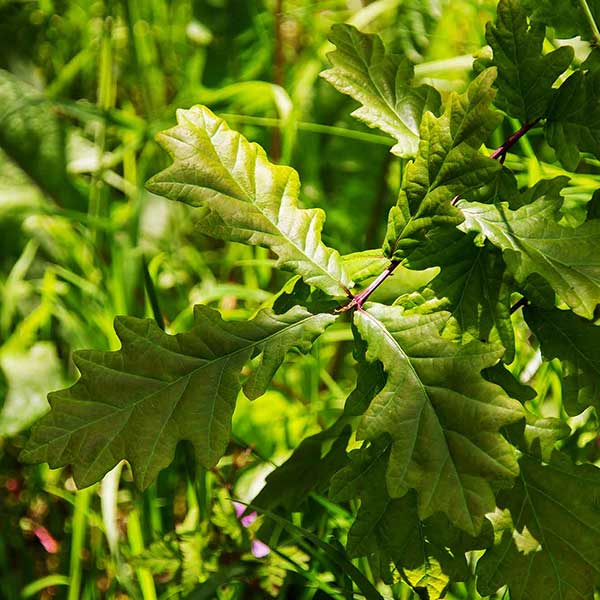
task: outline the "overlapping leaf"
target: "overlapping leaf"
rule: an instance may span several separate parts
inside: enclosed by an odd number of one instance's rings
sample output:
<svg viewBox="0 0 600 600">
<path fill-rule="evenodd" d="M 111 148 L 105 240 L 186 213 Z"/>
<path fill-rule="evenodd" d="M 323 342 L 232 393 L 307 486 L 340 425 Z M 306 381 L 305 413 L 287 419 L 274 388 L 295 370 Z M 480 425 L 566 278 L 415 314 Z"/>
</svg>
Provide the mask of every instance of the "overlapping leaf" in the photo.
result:
<svg viewBox="0 0 600 600">
<path fill-rule="evenodd" d="M 481 341 L 500 341 L 506 350 L 505 360 L 510 363 L 514 354 L 514 332 L 510 317 L 510 289 L 504 276 L 505 266 L 498 251 L 486 245 L 480 246 L 474 244 L 474 235 L 470 234 L 466 235 L 454 228 L 439 228 L 430 233 L 427 241 L 408 256 L 407 265 L 419 269 L 430 267 L 435 265 L 440 267 L 440 273 L 428 284 L 438 299 L 445 301 L 444 309 L 448 311 L 449 321 L 447 325 L 454 330 L 458 327 L 458 334 L 465 339 L 477 339 Z"/>
<path fill-rule="evenodd" d="M 503 510 L 495 521 L 496 543 L 480 560 L 477 567 L 479 592 L 485 595 L 493 593 L 505 584 L 509 585 L 511 598 L 515 600 L 532 600 L 542 598 L 554 598 L 562 600 L 591 600 L 594 596 L 594 588 L 600 581 L 600 546 L 597 539 L 600 534 L 600 470 L 592 465 L 575 466 L 565 455 L 555 451 L 548 463 L 543 463 L 535 453 L 526 453 L 519 461 L 520 475 L 513 489 L 500 492 L 498 503 Z"/>
<path fill-rule="evenodd" d="M 503 250 L 507 266 L 518 281 L 523 282 L 533 273 L 539 274 L 552 286 L 559 298 L 577 314 L 591 319 L 600 300 L 600 256 L 597 250 L 600 244 L 600 220 L 591 220 L 576 228 L 566 227 L 558 224 L 560 200 L 552 197 L 543 197 L 512 212 L 506 203 L 492 205 L 462 202 L 459 205 L 465 219 L 461 227 L 464 231 L 474 231 L 482 234 L 492 243 Z"/>
<path fill-rule="evenodd" d="M 480 371 L 496 363 L 502 354 L 503 348 L 474 341 L 464 345 L 456 345 L 439 336 L 438 330 L 448 318 L 444 313 L 405 316 L 401 307 L 369 304 L 366 311 L 358 311 L 354 318 L 360 337 L 367 342 L 367 360 L 380 360 L 387 374 L 386 385 L 371 403 L 360 424 L 357 435 L 362 439 L 375 440 L 383 434 L 389 434 L 393 440 L 387 475 L 388 490 L 391 497 L 401 497 L 411 489 L 417 489 L 419 515 L 422 520 L 439 511 L 446 514 L 452 523 L 471 534 L 480 532 L 484 514 L 494 508 L 493 486 L 509 483 L 517 473 L 516 458 L 511 447 L 499 433 L 501 427 L 522 417 L 522 409 L 519 403 L 507 397 L 500 387 L 486 381 Z"/>
<path fill-rule="evenodd" d="M 558 38 L 568 38 L 579 36 L 584 40 L 593 41 L 594 33 L 584 8 L 584 3 L 580 0 L 561 0 L 557 2 L 553 0 L 524 0 L 524 4 L 532 17 L 554 28 Z M 596 24 L 600 24 L 600 0 L 585 0 L 585 4 L 590 10 L 591 17 Z"/>
<path fill-rule="evenodd" d="M 299 180 L 296 172 L 291 168 L 270 163 L 261 147 L 248 141 L 240 134 L 232 130 L 206 107 L 197 106 L 187 110 L 179 110 L 177 114 L 178 126 L 159 134 L 157 138 L 175 161 L 172 165 L 152 178 L 147 185 L 149 191 L 204 209 L 199 228 L 212 237 L 268 247 L 278 256 L 280 266 L 300 274 L 306 282 L 334 296 L 344 296 L 351 282 L 344 271 L 339 254 L 322 243 L 321 234 L 325 213 L 319 209 L 299 209 L 298 204 Z"/>
<path fill-rule="evenodd" d="M 77 486 L 84 487 L 97 481 L 123 458 L 131 464 L 136 483 L 142 488 L 148 487 L 160 470 L 171 462 L 177 443 L 181 440 L 192 441 L 198 461 L 206 467 L 212 467 L 224 452 L 229 440 L 232 415 L 239 390 L 241 368 L 251 357 L 261 354 L 259 365 L 245 384 L 246 394 L 252 398 L 261 395 L 287 352 L 292 349 L 309 350 L 312 341 L 336 318 L 329 314 L 312 314 L 299 307 L 280 315 L 264 310 L 249 322 L 223 322 L 218 312 L 199 305 L 195 310 L 195 325 L 189 332 L 172 336 L 161 331 L 152 320 L 118 316 L 114 325 L 123 347 L 117 352 L 86 351 L 75 354 L 75 362 L 82 376 L 73 387 L 49 395 L 52 411 L 38 423 L 22 455 L 24 461 L 47 462 L 54 468 L 71 464 Z"/>
<path fill-rule="evenodd" d="M 390 444 L 385 438 L 376 441 L 367 448 L 351 451 L 349 465 L 337 473 L 332 481 L 330 496 L 334 501 L 342 502 L 360 498 L 361 505 L 355 521 L 348 534 L 347 550 L 351 557 L 379 555 L 380 562 L 394 565 L 415 589 L 425 589 L 431 599 L 440 597 L 450 581 L 460 581 L 466 579 L 469 573 L 465 557 L 465 551 L 491 546 L 491 529 L 488 522 L 484 533 L 478 538 L 473 538 L 451 526 L 446 518 L 438 514 L 424 521 L 419 520 L 415 493 L 410 493 L 401 498 L 391 499 L 386 491 L 386 474 Z"/>
<path fill-rule="evenodd" d="M 346 419 L 341 418 L 330 428 L 304 439 L 285 462 L 268 476 L 264 487 L 252 503 L 262 509 L 272 510 L 277 507 L 282 507 L 288 512 L 295 511 L 307 499 L 310 492 L 322 493 L 328 487 L 331 477 L 347 463 L 346 447 L 352 430 L 346 423 Z"/>
<path fill-rule="evenodd" d="M 458 224 L 462 219 L 460 213 L 451 203 L 454 197 L 479 188 L 491 181 L 501 168 L 499 163 L 480 153 L 479 147 L 497 125 L 501 115 L 492 111 L 491 104 L 495 94 L 492 88 L 496 71 L 492 68 L 484 71 L 472 82 L 464 94 L 450 94 L 443 116 L 436 117 L 430 113 L 426 113 L 420 128 L 421 139 L 417 156 L 414 162 L 407 167 L 404 182 L 397 205 L 390 212 L 384 250 L 386 256 L 398 258 L 417 244 L 424 230 L 436 224 Z"/>
<path fill-rule="evenodd" d="M 527 323 L 540 342 L 543 355 L 548 359 L 559 358 L 562 362 L 563 401 L 568 414 L 577 415 L 590 405 L 600 407 L 600 328 L 592 322 L 580 318 L 568 311 L 528 306 L 523 313 Z"/>
<path fill-rule="evenodd" d="M 520 0 L 500 0 L 497 9 L 497 19 L 495 25 L 488 23 L 486 31 L 486 38 L 493 50 L 493 63 L 498 69 L 498 94 L 495 104 L 511 116 L 525 123 L 531 123 L 540 117 L 545 117 L 554 92 L 552 85 L 566 69 L 574 57 L 571 47 L 562 47 L 542 56 L 542 49 L 545 36 L 545 26 L 538 22 L 527 23 L 527 13 Z"/>
<path fill-rule="evenodd" d="M 323 77 L 339 91 L 350 96 L 363 105 L 351 114 L 371 127 L 377 127 L 397 140 L 390 152 L 403 157 L 415 156 L 419 141 L 419 126 L 424 114 L 428 111 L 437 114 L 440 106 L 440 97 L 438 92 L 429 85 L 412 86 L 413 68 L 410 62 L 402 56 L 386 52 L 381 39 L 376 34 L 364 34 L 351 25 L 339 24 L 332 28 L 330 40 L 338 49 L 327 56 L 334 67 L 322 73 Z"/>
<path fill-rule="evenodd" d="M 552 104 L 546 125 L 546 133 L 549 144 L 555 149 L 557 156 L 566 169 L 574 171 L 578 165 L 581 151 L 591 153 L 600 159 L 600 104 L 598 100 L 600 93 L 600 71 L 587 72 L 577 71 L 567 79 L 559 89 Z"/>
</svg>

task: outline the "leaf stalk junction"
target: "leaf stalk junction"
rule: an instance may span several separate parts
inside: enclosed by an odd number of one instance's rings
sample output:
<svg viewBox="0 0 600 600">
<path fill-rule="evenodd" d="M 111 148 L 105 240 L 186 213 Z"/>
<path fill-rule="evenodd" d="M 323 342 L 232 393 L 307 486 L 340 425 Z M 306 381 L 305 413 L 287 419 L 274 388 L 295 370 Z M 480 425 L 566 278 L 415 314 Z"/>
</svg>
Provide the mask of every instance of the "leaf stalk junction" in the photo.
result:
<svg viewBox="0 0 600 600">
<path fill-rule="evenodd" d="M 335 312 L 340 313 L 349 311 L 355 309 L 361 311 L 364 304 L 380 285 L 382 285 L 394 272 L 396 268 L 400 265 L 400 261 L 392 260 L 385 270 L 380 273 L 375 280 L 370 283 L 364 290 L 355 295 L 348 291 L 350 300 L 347 304 L 335 310 Z M 490 158 L 499 160 L 502 165 L 509 150 L 525 135 L 542 120 L 538 118 L 530 122 L 524 124 L 520 129 L 516 131 L 507 138 L 503 144 L 490 154 Z M 454 207 L 460 199 L 459 194 L 453 198 L 451 202 Z M 524 304 L 519 304 L 513 309 L 516 310 Z"/>
</svg>

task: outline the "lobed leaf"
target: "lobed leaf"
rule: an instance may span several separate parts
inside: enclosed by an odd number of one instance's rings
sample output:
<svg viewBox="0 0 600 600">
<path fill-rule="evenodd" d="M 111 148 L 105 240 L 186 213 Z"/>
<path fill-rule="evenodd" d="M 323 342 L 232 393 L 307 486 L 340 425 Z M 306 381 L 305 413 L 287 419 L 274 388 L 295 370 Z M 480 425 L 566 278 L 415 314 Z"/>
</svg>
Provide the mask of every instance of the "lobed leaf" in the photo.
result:
<svg viewBox="0 0 600 600">
<path fill-rule="evenodd" d="M 555 150 L 558 158 L 567 170 L 574 171 L 579 163 L 580 152 L 589 152 L 600 159 L 600 105 L 597 100 L 600 93 L 600 71 L 586 72 L 577 71 L 564 82 L 558 90 L 551 107 L 546 124 L 546 133 L 548 142 Z"/>
<path fill-rule="evenodd" d="M 543 356 L 549 360 L 556 358 L 562 361 L 562 375 L 563 403 L 568 414 L 577 415 L 590 405 L 600 407 L 600 328 L 592 322 L 580 318 L 568 311 L 528 306 L 523 311 L 526 322 L 539 340 Z"/>
<path fill-rule="evenodd" d="M 545 26 L 538 22 L 528 23 L 526 11 L 520 0 L 500 0 L 497 9 L 497 17 L 495 25 L 488 23 L 486 30 L 486 40 L 493 50 L 493 63 L 498 70 L 496 105 L 509 115 L 526 123 L 533 123 L 537 118 L 545 117 L 554 93 L 553 84 L 560 75 L 567 69 L 573 58 L 573 48 L 564 46 L 545 55 L 541 54 L 545 35 Z"/>
<path fill-rule="evenodd" d="M 178 125 L 159 134 L 157 139 L 173 158 L 173 164 L 150 179 L 147 186 L 151 192 L 201 208 L 205 211 L 199 225 L 200 230 L 213 237 L 270 248 L 278 257 L 280 266 L 300 274 L 306 282 L 333 296 L 345 296 L 352 284 L 345 271 L 338 252 L 325 246 L 320 236 L 325 216 L 321 209 L 302 209 L 298 207 L 299 179 L 296 171 L 289 167 L 275 165 L 269 162 L 262 148 L 231 129 L 206 107 L 197 106 L 187 110 L 178 110 L 177 115 Z"/>
<path fill-rule="evenodd" d="M 568 38 L 579 36 L 584 40 L 594 41 L 594 34 L 584 10 L 584 3 L 580 0 L 561 0 L 557 2 L 553 0 L 524 0 L 524 4 L 531 16 L 535 19 L 554 28 L 558 38 Z M 585 0 L 585 1 L 596 24 L 600 23 L 600 0 Z"/>
<path fill-rule="evenodd" d="M 535 453 L 525 453 L 519 461 L 520 474 L 513 489 L 500 492 L 497 503 L 503 511 L 495 522 L 496 540 L 494 547 L 486 552 L 477 564 L 478 590 L 483 595 L 491 594 L 507 583 L 513 600 L 525 600 L 543 598 L 556 598 L 562 600 L 587 600 L 594 597 L 594 588 L 600 581 L 600 546 L 597 542 L 600 531 L 600 470 L 592 465 L 575 465 L 564 455 L 555 451 L 548 463 L 543 463 Z"/>
<path fill-rule="evenodd" d="M 350 452 L 350 463 L 333 477 L 330 493 L 332 500 L 339 502 L 360 498 L 361 504 L 355 520 L 348 534 L 347 551 L 351 557 L 370 556 L 379 556 L 379 563 L 393 563 L 414 589 L 426 591 L 431 599 L 441 597 L 450 581 L 461 581 L 468 578 L 469 572 L 465 556 L 465 551 L 491 546 L 491 528 L 488 521 L 480 537 L 474 538 L 451 526 L 445 517 L 438 514 L 424 521 L 419 520 L 415 493 L 409 493 L 401 498 L 390 498 L 386 491 L 386 473 L 389 456 L 390 442 L 383 438 L 362 449 Z"/>
<path fill-rule="evenodd" d="M 459 224 L 462 219 L 460 212 L 452 204 L 453 198 L 477 189 L 491 181 L 502 167 L 498 162 L 480 153 L 478 149 L 499 123 L 500 115 L 492 110 L 491 105 L 495 93 L 492 87 L 496 74 L 495 68 L 484 70 L 471 84 L 464 94 L 450 94 L 443 116 L 437 117 L 428 112 L 423 119 L 420 131 L 421 139 L 416 160 L 406 168 L 404 181 L 397 204 L 390 212 L 384 248 L 386 256 L 397 259 L 420 242 L 424 231 L 436 224 Z"/>
<path fill-rule="evenodd" d="M 0 147 L 29 177 L 39 188 L 55 200 L 59 206 L 79 209 L 87 203 L 86 195 L 76 187 L 67 171 L 66 142 L 65 126 L 57 116 L 55 108 L 49 100 L 37 90 L 8 72 L 0 69 Z"/>
<path fill-rule="evenodd" d="M 77 487 L 85 487 L 97 481 L 122 459 L 129 460 L 137 486 L 145 489 L 172 460 L 177 442 L 185 439 L 193 443 L 198 461 L 207 468 L 213 466 L 223 454 L 229 441 L 232 415 L 240 388 L 240 370 L 252 356 L 261 355 L 259 365 L 245 384 L 245 392 L 252 398 L 261 395 L 289 350 L 308 351 L 314 339 L 337 317 L 329 314 L 312 314 L 299 306 L 281 315 L 263 309 L 251 322 L 224 322 L 218 312 L 203 306 L 195 306 L 194 327 L 187 333 L 170 336 L 158 328 L 152 320 L 118 316 L 114 326 L 123 346 L 116 352 L 83 351 L 75 354 L 74 360 L 81 373 L 80 379 L 70 388 L 49 395 L 51 410 L 34 428 L 30 439 L 20 458 L 28 462 L 47 462 L 53 468 L 71 465 Z"/>
<path fill-rule="evenodd" d="M 473 234 L 466 235 L 454 228 L 437 228 L 431 232 L 426 242 L 408 256 L 406 263 L 410 268 L 421 269 L 435 265 L 440 267 L 439 274 L 428 284 L 438 299 L 443 300 L 442 308 L 448 312 L 449 320 L 445 326 L 456 332 L 464 339 L 477 339 L 483 342 L 498 341 L 506 348 L 505 359 L 509 364 L 514 356 L 514 333 L 510 315 L 511 290 L 506 281 L 504 262 L 498 252 L 487 245 L 475 245 Z"/>
<path fill-rule="evenodd" d="M 561 201 L 552 197 L 543 197 L 514 211 L 509 209 L 506 203 L 491 205 L 476 203 L 460 202 L 459 206 L 465 219 L 461 229 L 480 233 L 492 243 L 503 250 L 505 261 L 509 270 L 519 282 L 523 282 L 531 275 L 536 273 L 543 277 L 555 291 L 561 301 L 565 302 L 575 313 L 586 318 L 592 318 L 596 307 L 600 301 L 600 258 L 597 251 L 600 240 L 600 220 L 591 220 L 576 228 L 566 227 L 558 224 Z"/>
<path fill-rule="evenodd" d="M 501 388 L 483 379 L 481 371 L 497 362 L 503 352 L 501 347 L 473 341 L 465 345 L 456 345 L 441 337 L 437 331 L 448 318 L 444 313 L 404 316 L 402 308 L 370 304 L 367 310 L 355 313 L 355 323 L 361 337 L 367 344 L 367 360 L 381 361 L 387 374 L 387 382 L 364 414 L 357 433 L 360 439 L 375 440 L 383 434 L 389 434 L 393 440 L 387 475 L 388 491 L 391 497 L 401 497 L 411 489 L 417 490 L 419 515 L 422 520 L 439 511 L 446 514 L 452 523 L 474 536 L 480 531 L 484 515 L 495 507 L 493 487 L 510 483 L 518 472 L 513 449 L 498 432 L 502 427 L 523 417 L 521 405 L 506 396 Z"/>
<path fill-rule="evenodd" d="M 386 52 L 383 43 L 377 34 L 365 34 L 349 24 L 337 24 L 332 27 L 329 39 L 337 49 L 327 55 L 333 67 L 320 75 L 341 92 L 350 96 L 363 105 L 351 114 L 372 128 L 377 127 L 394 138 L 397 142 L 390 151 L 400 157 L 414 156 L 419 142 L 419 125 L 424 114 L 428 111 L 437 114 L 440 107 L 440 94 L 430 85 L 411 86 L 414 73 L 412 64 L 402 56 Z"/>
</svg>

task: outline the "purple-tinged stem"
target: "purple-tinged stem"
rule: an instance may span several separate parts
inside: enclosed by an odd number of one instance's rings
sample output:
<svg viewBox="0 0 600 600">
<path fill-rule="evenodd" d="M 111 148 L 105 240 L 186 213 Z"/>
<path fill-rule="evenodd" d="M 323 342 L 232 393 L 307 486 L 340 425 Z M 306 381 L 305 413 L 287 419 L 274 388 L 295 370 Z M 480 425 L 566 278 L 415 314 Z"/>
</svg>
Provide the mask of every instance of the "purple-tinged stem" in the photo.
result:
<svg viewBox="0 0 600 600">
<path fill-rule="evenodd" d="M 392 275 L 394 271 L 399 265 L 399 261 L 391 261 L 388 267 L 366 288 L 361 292 L 354 296 L 348 291 L 350 301 L 344 306 L 336 310 L 336 312 L 345 312 L 353 309 L 362 310 L 363 305 L 371 295 L 386 279 Z M 498 159 L 503 163 L 507 153 L 518 141 L 522 137 L 542 119 L 538 118 L 529 123 L 525 123 L 521 128 L 508 137 L 502 145 L 489 156 L 493 159 Z M 511 313 L 527 303 L 526 298 L 521 301 L 517 302 Z M 460 193 L 452 199 L 451 203 L 454 207 L 461 198 Z"/>
<path fill-rule="evenodd" d="M 510 148 L 516 144 L 521 137 L 522 137 L 540 121 L 540 117 L 530 123 L 526 123 L 518 130 L 508 137 L 502 145 L 489 156 L 493 159 L 499 159 L 502 163 Z"/>
</svg>

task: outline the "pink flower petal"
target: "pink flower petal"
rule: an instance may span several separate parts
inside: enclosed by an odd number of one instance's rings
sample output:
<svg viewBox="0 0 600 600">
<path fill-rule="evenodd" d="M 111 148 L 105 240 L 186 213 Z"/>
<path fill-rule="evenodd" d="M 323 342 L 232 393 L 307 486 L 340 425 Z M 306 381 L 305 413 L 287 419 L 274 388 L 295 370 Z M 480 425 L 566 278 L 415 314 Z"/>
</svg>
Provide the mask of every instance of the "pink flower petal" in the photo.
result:
<svg viewBox="0 0 600 600">
<path fill-rule="evenodd" d="M 262 558 L 266 556 L 271 552 L 268 546 L 258 539 L 254 539 L 251 543 L 251 547 L 252 553 L 256 558 Z"/>
</svg>

